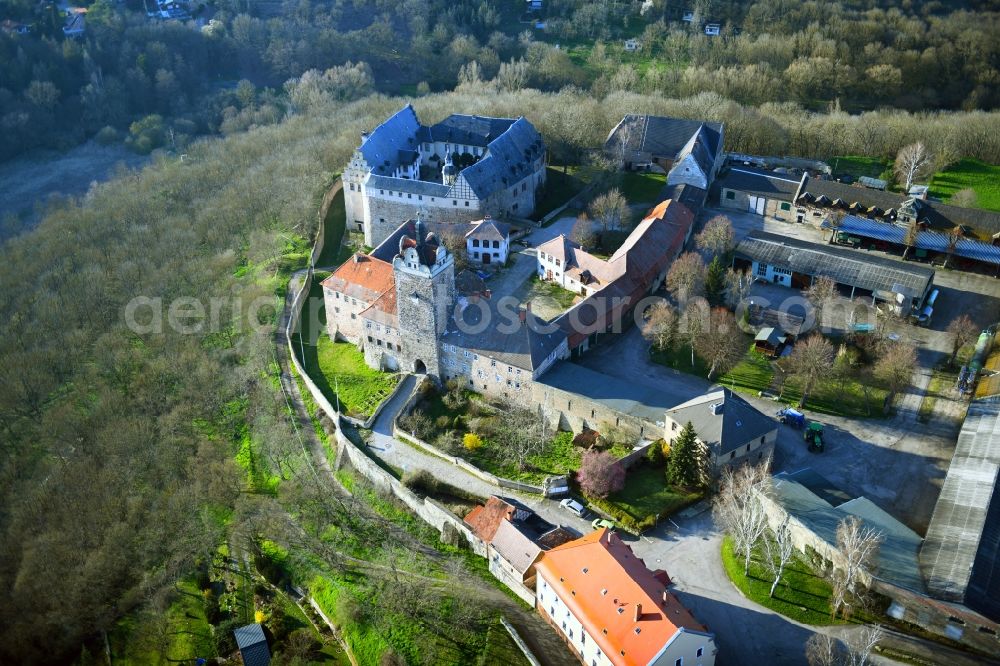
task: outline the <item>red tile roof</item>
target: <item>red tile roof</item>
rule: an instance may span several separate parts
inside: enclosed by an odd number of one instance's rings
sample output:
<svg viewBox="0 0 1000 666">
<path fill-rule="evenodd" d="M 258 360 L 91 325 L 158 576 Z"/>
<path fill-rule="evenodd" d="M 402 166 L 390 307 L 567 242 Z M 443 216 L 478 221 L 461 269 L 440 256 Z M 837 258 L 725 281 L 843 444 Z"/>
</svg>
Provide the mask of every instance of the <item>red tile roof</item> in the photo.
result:
<svg viewBox="0 0 1000 666">
<path fill-rule="evenodd" d="M 706 628 L 697 622 L 693 617 L 619 537 L 607 529 L 601 529 L 544 553 L 535 569 L 579 620 L 604 653 L 617 666 L 647 665 L 681 629 L 707 634 Z M 636 609 L 640 606 L 640 615 L 636 622 Z"/>
<path fill-rule="evenodd" d="M 515 506 L 496 496 L 491 496 L 485 506 L 476 506 L 463 520 L 472 528 L 473 532 L 487 543 L 491 542 L 502 521 L 512 519 L 517 511 Z"/>
<path fill-rule="evenodd" d="M 344 293 L 350 297 L 370 303 L 387 291 L 394 290 L 394 278 L 392 266 L 387 262 L 372 257 L 368 255 L 357 253 L 339 267 L 321 283 L 326 288 Z"/>
</svg>

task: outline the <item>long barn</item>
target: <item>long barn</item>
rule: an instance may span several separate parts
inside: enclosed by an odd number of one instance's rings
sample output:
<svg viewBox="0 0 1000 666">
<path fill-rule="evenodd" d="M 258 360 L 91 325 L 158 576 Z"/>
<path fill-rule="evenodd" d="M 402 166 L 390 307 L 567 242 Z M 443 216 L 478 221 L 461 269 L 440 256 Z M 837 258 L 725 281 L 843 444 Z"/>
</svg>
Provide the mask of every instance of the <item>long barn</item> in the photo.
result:
<svg viewBox="0 0 1000 666">
<path fill-rule="evenodd" d="M 734 267 L 748 267 L 756 279 L 798 289 L 807 289 L 819 276 L 826 276 L 835 281 L 845 295 L 852 297 L 871 297 L 875 300 L 890 303 L 903 315 L 920 308 L 932 287 L 935 271 L 927 266 L 903 263 L 883 257 L 861 253 L 853 250 L 799 240 L 765 232 L 754 232 L 741 241 L 735 250 Z"/>
</svg>

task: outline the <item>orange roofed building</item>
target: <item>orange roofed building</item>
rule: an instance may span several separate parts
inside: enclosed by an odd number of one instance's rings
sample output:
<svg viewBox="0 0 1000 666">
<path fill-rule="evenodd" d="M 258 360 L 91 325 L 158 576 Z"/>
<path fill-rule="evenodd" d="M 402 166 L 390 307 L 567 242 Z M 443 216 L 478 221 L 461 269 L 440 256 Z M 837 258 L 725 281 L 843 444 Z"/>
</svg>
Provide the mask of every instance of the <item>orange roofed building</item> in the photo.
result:
<svg viewBox="0 0 1000 666">
<path fill-rule="evenodd" d="M 544 553 L 536 566 L 536 607 L 539 613 L 559 631 L 584 666 L 714 666 L 716 650 L 713 635 L 665 588 L 663 572 L 652 573 L 621 539 L 608 529 L 601 529 Z"/>
</svg>

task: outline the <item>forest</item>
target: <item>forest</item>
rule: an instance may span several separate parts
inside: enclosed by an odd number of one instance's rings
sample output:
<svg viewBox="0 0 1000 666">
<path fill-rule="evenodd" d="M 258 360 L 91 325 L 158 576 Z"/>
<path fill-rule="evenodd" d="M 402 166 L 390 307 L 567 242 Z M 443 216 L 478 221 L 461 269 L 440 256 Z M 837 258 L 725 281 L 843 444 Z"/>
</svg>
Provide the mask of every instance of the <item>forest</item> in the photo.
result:
<svg viewBox="0 0 1000 666">
<path fill-rule="evenodd" d="M 0 251 L 0 587 L 7 591 L 0 603 L 0 662 L 68 661 L 80 655 L 81 647 L 137 608 L 156 608 L 166 590 L 208 559 L 220 541 L 236 533 L 275 540 L 289 548 L 288 516 L 322 515 L 350 530 L 353 512 L 323 504 L 330 496 L 292 468 L 297 446 L 274 375 L 273 329 L 290 271 L 304 263 L 322 195 L 357 144 L 359 134 L 405 104 L 405 99 L 374 94 L 349 103 L 318 96 L 313 104 L 280 122 L 218 139 L 198 139 L 180 156 L 163 154 L 142 172 L 125 172 L 93 189 L 84 199 L 54 204 L 36 229 L 7 241 Z M 809 113 L 791 104 L 756 110 L 707 93 L 683 100 L 621 92 L 599 99 L 581 90 L 503 92 L 489 83 L 468 82 L 452 93 L 430 94 L 414 102 L 420 117 L 431 123 L 459 109 L 469 113 L 528 117 L 546 137 L 556 161 L 580 160 L 627 111 L 725 120 L 728 145 L 735 150 L 796 153 L 894 151 L 919 135 L 934 149 L 1000 162 L 1000 113 L 964 112 L 913 115 L 897 111 L 859 115 Z M 163 303 L 163 326 L 156 327 L 152 303 Z M 260 513 L 287 516 L 285 521 L 262 521 Z"/>
<path fill-rule="evenodd" d="M 191 2 L 193 20 L 160 22 L 146 17 L 143 2 L 98 0 L 88 7 L 86 35 L 79 39 L 64 38 L 55 6 L 18 0 L 0 0 L 0 18 L 32 25 L 30 34 L 0 33 L 0 160 L 40 147 L 67 148 L 92 137 L 106 143 L 125 139 L 136 151 L 147 152 L 160 146 L 179 151 L 195 136 L 231 132 L 276 122 L 295 109 L 285 84 L 310 72 L 333 72 L 333 96 L 343 102 L 373 91 L 411 96 L 449 90 L 463 81 L 503 77 L 508 85 L 555 92 L 569 86 L 601 95 L 624 92 L 686 97 L 708 90 L 745 105 L 796 103 L 810 110 L 833 108 L 856 112 L 893 108 L 909 110 L 990 110 L 1000 104 L 1000 11 L 989 0 L 960 2 L 765 0 L 754 2 L 699 0 L 688 4 L 670 0 L 551 0 L 539 15 L 525 16 L 521 0 L 404 1 L 316 0 Z M 711 20 L 722 26 L 719 36 L 705 36 L 703 26 Z M 626 53 L 621 45 L 626 37 L 639 39 L 639 50 Z M 692 22 L 681 21 L 682 5 L 694 11 Z"/>
</svg>

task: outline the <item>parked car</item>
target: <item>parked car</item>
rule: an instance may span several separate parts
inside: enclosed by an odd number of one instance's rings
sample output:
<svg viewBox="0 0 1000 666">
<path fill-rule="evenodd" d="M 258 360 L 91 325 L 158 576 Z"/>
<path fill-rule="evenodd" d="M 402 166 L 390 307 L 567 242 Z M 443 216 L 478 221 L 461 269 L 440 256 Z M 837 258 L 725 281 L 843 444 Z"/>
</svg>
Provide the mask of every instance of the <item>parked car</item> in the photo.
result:
<svg viewBox="0 0 1000 666">
<path fill-rule="evenodd" d="M 592 521 L 592 526 L 595 530 L 603 528 L 614 529 L 615 525 L 613 521 L 607 519 L 601 518 L 597 518 Z"/>
<path fill-rule="evenodd" d="M 586 514 L 586 510 L 584 506 L 575 500 L 567 498 L 560 501 L 560 506 L 580 517 L 582 517 Z"/>
</svg>

